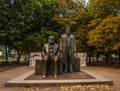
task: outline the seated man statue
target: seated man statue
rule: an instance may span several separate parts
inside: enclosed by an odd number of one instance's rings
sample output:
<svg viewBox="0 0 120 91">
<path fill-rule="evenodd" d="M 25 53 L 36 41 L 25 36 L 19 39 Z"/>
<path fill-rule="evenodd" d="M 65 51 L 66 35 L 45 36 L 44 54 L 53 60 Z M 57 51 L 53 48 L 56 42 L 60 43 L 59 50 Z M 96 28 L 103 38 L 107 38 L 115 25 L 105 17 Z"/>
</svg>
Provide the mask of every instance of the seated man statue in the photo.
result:
<svg viewBox="0 0 120 91">
<path fill-rule="evenodd" d="M 50 36 L 48 39 L 48 43 L 46 44 L 44 44 L 42 52 L 43 62 L 43 78 L 47 78 L 45 77 L 49 74 L 47 73 L 52 73 L 53 74 L 55 78 L 57 78 L 58 72 L 58 64 L 59 54 L 60 56 L 59 52 L 59 48 L 57 44 L 56 44 L 54 40 L 54 36 Z"/>
</svg>

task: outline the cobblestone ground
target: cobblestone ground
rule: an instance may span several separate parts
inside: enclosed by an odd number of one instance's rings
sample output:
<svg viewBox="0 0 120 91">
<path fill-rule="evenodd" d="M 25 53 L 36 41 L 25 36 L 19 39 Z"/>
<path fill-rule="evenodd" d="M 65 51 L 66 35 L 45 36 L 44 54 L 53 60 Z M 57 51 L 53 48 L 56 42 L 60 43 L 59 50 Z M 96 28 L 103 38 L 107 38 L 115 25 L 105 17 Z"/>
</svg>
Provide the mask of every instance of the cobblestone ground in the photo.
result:
<svg viewBox="0 0 120 91">
<path fill-rule="evenodd" d="M 24 67 L 20 67 L 12 69 L 5 71 L 0 72 L 0 91 L 120 91 L 120 69 L 111 68 L 99 67 L 86 67 L 82 68 L 82 69 L 90 71 L 96 74 L 100 74 L 102 76 L 110 79 L 113 80 L 114 84 L 113 86 L 103 85 L 91 85 L 87 86 L 83 85 L 85 86 L 79 85 L 68 86 L 54 87 L 4 87 L 5 82 L 6 82 L 12 79 L 25 73 L 31 70 L 32 68 L 33 70 L 33 68 L 26 66 L 22 66 Z"/>
</svg>

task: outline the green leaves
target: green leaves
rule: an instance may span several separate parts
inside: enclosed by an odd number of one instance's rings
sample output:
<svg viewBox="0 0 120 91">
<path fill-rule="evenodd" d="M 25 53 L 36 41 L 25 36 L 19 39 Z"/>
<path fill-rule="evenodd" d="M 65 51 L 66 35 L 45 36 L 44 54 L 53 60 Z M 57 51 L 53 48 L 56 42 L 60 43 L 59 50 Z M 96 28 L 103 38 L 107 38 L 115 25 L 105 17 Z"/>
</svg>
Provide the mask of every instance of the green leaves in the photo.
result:
<svg viewBox="0 0 120 91">
<path fill-rule="evenodd" d="M 65 31 L 64 27 L 69 26 L 71 26 L 71 31 L 75 34 L 78 50 L 79 51 L 87 52 L 92 51 L 91 48 L 96 48 L 95 51 L 106 51 L 118 50 L 120 47 L 120 26 L 120 20 L 118 14 L 119 16 L 120 8 L 120 0 L 109 0 L 111 1 L 105 0 L 100 0 L 102 1 L 96 0 L 90 0 L 89 4 L 86 7 L 83 3 L 79 2 L 81 1 L 75 2 L 72 0 L 12 0 L 15 2 L 5 2 L 8 0 L 4 0 L 0 1 L 0 40 L 3 40 L 4 37 L 4 43 L 2 42 L 4 44 L 11 45 L 19 49 L 19 46 L 21 49 L 25 47 L 24 51 L 28 52 L 33 51 L 37 51 L 41 49 L 43 44 L 47 42 L 47 38 L 51 35 L 55 36 L 56 40 L 59 40 L 61 33 L 62 35 Z M 16 44 L 19 43 L 19 42 L 23 44 L 24 45 Z"/>
</svg>

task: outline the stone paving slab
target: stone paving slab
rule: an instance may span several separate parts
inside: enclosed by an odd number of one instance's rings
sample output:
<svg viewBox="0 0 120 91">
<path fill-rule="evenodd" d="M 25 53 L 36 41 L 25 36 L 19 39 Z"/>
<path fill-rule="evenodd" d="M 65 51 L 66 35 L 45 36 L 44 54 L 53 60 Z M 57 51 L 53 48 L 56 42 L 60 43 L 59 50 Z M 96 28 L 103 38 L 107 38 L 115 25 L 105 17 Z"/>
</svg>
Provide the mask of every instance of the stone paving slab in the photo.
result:
<svg viewBox="0 0 120 91">
<path fill-rule="evenodd" d="M 34 74 L 34 70 L 30 71 L 22 75 L 7 82 L 5 84 L 6 87 L 24 87 L 39 86 L 60 86 L 67 85 L 71 85 L 75 84 L 74 85 L 78 84 L 83 85 L 90 85 L 94 84 L 92 85 L 99 84 L 103 84 L 112 85 L 113 83 L 113 81 L 109 79 L 103 77 L 98 74 L 98 75 L 93 73 L 86 70 L 81 70 L 84 72 L 92 76 L 93 77 L 95 78 L 91 79 L 70 79 L 60 80 L 56 78 L 57 79 L 54 79 L 50 80 L 52 79 L 46 80 L 45 79 L 39 80 L 25 80 L 26 78 L 33 74 Z"/>
</svg>

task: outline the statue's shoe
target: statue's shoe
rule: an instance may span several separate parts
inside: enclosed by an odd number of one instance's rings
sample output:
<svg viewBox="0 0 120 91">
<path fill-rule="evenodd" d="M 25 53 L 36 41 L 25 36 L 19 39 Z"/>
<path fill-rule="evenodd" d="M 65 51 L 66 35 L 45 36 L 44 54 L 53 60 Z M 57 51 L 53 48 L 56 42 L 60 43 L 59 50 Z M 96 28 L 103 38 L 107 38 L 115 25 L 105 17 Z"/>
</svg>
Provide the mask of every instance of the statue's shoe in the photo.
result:
<svg viewBox="0 0 120 91">
<path fill-rule="evenodd" d="M 65 70 L 64 73 L 67 73 L 67 70 Z"/>
<path fill-rule="evenodd" d="M 56 78 L 59 76 L 55 75 L 53 76 Z"/>
<path fill-rule="evenodd" d="M 43 79 L 46 78 L 46 75 L 43 75 L 42 77 Z"/>
<path fill-rule="evenodd" d="M 73 71 L 70 71 L 71 74 L 73 74 Z"/>
</svg>

